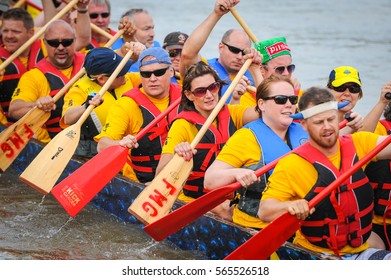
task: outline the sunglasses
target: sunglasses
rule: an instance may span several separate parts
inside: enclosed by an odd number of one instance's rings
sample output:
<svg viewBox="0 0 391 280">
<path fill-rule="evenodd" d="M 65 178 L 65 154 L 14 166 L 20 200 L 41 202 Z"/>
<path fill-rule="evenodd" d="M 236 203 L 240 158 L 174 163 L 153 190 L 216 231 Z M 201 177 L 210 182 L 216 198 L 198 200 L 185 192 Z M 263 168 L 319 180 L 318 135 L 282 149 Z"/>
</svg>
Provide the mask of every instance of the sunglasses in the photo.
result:
<svg viewBox="0 0 391 280">
<path fill-rule="evenodd" d="M 221 85 L 220 82 L 215 82 L 206 87 L 200 87 L 193 90 L 192 93 L 197 97 L 201 97 L 205 95 L 207 91 L 212 92 L 210 93 L 215 93 L 215 92 L 220 90 Z"/>
<path fill-rule="evenodd" d="M 68 47 L 73 44 L 74 40 L 73 38 L 71 39 L 64 39 L 60 41 L 61 40 L 55 39 L 51 40 L 45 39 L 48 45 L 55 48 L 58 48 L 60 44 L 64 47 Z"/>
<path fill-rule="evenodd" d="M 111 15 L 110 14 L 109 12 L 105 12 L 103 13 L 93 13 L 89 14 L 89 17 L 92 19 L 96 19 L 100 16 L 99 15 L 103 18 L 107 18 Z"/>
<path fill-rule="evenodd" d="M 331 88 L 338 92 L 343 92 L 347 89 L 349 89 L 350 92 L 356 94 L 360 92 L 361 91 L 361 87 L 358 85 L 342 85 L 338 87 L 333 87 Z"/>
<path fill-rule="evenodd" d="M 179 49 L 172 49 L 174 50 L 170 50 L 169 53 L 169 57 L 173 58 L 181 54 L 181 50 Z"/>
<path fill-rule="evenodd" d="M 269 100 L 273 99 L 276 104 L 283 105 L 287 103 L 288 99 L 292 105 L 294 105 L 298 103 L 298 96 L 294 95 L 290 96 L 280 95 L 275 95 L 277 96 L 272 96 L 263 98 L 263 100 Z"/>
<path fill-rule="evenodd" d="M 237 54 L 241 53 L 244 57 L 244 54 L 245 56 L 244 49 L 243 50 L 236 47 L 230 45 L 224 42 L 220 42 L 223 44 L 228 47 L 228 48 L 232 53 Z"/>
<path fill-rule="evenodd" d="M 284 73 L 285 69 L 287 70 L 289 74 L 292 74 L 293 73 L 295 69 L 295 65 L 293 64 L 286 66 L 279 66 L 275 68 L 274 69 L 276 73 L 281 75 L 282 74 Z"/>
<path fill-rule="evenodd" d="M 157 77 L 159 77 L 165 74 L 166 72 L 169 68 L 168 66 L 167 68 L 159 69 L 152 71 L 140 71 L 140 75 L 144 78 L 149 78 L 153 75 L 152 74 Z"/>
</svg>

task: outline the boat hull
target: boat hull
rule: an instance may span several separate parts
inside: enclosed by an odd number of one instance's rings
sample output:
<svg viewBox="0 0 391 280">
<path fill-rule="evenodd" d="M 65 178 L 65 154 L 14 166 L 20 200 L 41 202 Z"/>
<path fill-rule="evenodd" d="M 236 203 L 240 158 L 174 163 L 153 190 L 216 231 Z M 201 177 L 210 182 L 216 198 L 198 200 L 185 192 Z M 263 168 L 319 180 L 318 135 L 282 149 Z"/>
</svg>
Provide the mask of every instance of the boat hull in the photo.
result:
<svg viewBox="0 0 391 280">
<path fill-rule="evenodd" d="M 257 231 L 228 222 L 221 219 L 211 213 L 207 213 L 166 239 L 179 249 L 197 251 L 197 255 L 201 255 L 208 259 L 218 260 L 224 258 L 247 240 L 253 236 Z M 143 225 L 133 216 L 128 211 L 129 206 L 143 189 L 144 185 L 130 180 L 120 175 L 116 175 L 95 197 L 90 203 L 97 207 L 105 210 L 116 216 L 119 220 L 142 227 Z M 328 255 L 314 253 L 298 247 L 288 241 L 277 250 L 271 259 L 294 260 L 307 260 L 330 259 Z M 11 166 L 21 173 L 42 149 L 42 144 L 32 139 Z M 82 165 L 85 161 L 80 158 L 74 157 L 69 162 L 59 180 L 60 181 L 71 174 Z M 174 205 L 174 209 L 184 204 L 178 200 Z M 145 238 L 150 238 L 147 234 Z"/>
</svg>

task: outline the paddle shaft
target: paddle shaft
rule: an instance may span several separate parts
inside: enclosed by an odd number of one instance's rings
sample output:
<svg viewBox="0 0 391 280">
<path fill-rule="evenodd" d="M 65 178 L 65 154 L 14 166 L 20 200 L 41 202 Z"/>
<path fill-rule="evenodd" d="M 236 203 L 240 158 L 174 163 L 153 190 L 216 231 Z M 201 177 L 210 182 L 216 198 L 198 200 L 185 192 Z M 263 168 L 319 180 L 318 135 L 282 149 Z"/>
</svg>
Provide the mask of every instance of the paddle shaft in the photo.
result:
<svg viewBox="0 0 391 280">
<path fill-rule="evenodd" d="M 20 176 L 21 180 L 32 187 L 45 194 L 47 194 L 53 187 L 65 168 L 77 148 L 80 140 L 81 128 L 82 125 L 96 106 L 90 104 L 80 117 L 76 123 L 68 127 L 60 132 L 49 142 L 29 165 Z M 102 87 L 98 93 L 101 97 L 106 92 L 130 58 L 133 51 L 129 51 L 122 59 L 116 68 Z"/>
<path fill-rule="evenodd" d="M 218 188 L 206 193 L 201 197 L 188 203 L 164 216 L 160 219 L 144 227 L 144 231 L 157 241 L 160 241 L 179 230 L 202 215 L 219 205 L 226 200 L 229 195 L 241 187 L 240 182 L 233 182 L 235 183 Z M 255 171 L 255 175 L 258 177 L 274 168 L 280 159 L 296 151 L 300 147 L 298 147 L 260 168 Z M 346 119 L 339 124 L 340 129 L 341 128 L 345 127 L 348 121 Z"/>
<path fill-rule="evenodd" d="M 118 145 L 114 145 L 106 148 L 88 161 L 73 173 L 53 188 L 52 194 L 59 202 L 68 213 L 72 217 L 76 216 L 93 197 L 122 169 L 127 160 L 129 149 Z M 139 140 L 153 127 L 165 117 L 168 113 L 176 108 L 180 104 L 181 98 L 173 100 L 171 105 L 140 131 L 136 134 L 136 139 Z"/>
<path fill-rule="evenodd" d="M 230 10 L 231 13 L 242 27 L 244 30 L 248 35 L 253 42 L 257 42 L 258 41 L 256 37 L 253 32 L 252 32 L 248 26 L 244 21 L 240 15 L 238 13 L 235 8 L 231 7 Z"/>
<path fill-rule="evenodd" d="M 303 220 L 297 219 L 296 215 L 290 215 L 288 211 L 274 220 L 267 226 L 239 247 L 224 259 L 239 260 L 237 259 L 256 260 L 265 260 L 299 229 Z M 391 143 L 391 135 L 390 135 L 371 151 L 356 163 L 347 171 L 340 176 L 327 187 L 325 188 L 308 203 L 309 208 L 312 209 L 335 190 L 339 186 L 343 183 L 351 176 L 361 168 L 387 146 Z"/>
<path fill-rule="evenodd" d="M 12 163 L 24 148 L 28 142 L 34 135 L 50 117 L 50 113 L 42 110 L 35 106 L 27 112 L 23 117 L 0 133 L 0 145 L 1 149 L 0 158 L 0 169 L 3 173 Z M 70 88 L 78 80 L 85 74 L 85 69 L 81 68 L 70 80 L 53 98 L 55 104 Z M 110 47 L 122 34 L 123 32 L 121 29 L 111 40 L 106 43 L 106 47 Z"/>
<path fill-rule="evenodd" d="M 133 53 L 132 51 L 128 51 L 127 53 L 122 59 L 120 63 L 115 70 L 110 76 L 109 78 L 102 87 L 98 93 L 98 95 L 103 96 L 104 94 L 109 88 L 118 75 L 121 71 L 132 55 Z M 88 117 L 92 111 L 95 107 L 94 105 L 89 105 L 85 111 L 83 113 L 75 124 L 77 126 L 81 126 Z"/>
<path fill-rule="evenodd" d="M 97 33 L 105 37 L 110 40 L 111 38 L 112 40 L 113 35 L 112 35 L 104 30 L 100 28 L 93 23 L 90 23 L 91 27 L 92 30 Z"/>
<path fill-rule="evenodd" d="M 23 6 L 26 2 L 28 0 L 19 0 L 16 4 L 11 7 L 14 8 L 19 8 Z"/>
<path fill-rule="evenodd" d="M 229 86 L 226 91 L 221 98 L 218 103 L 212 111 L 203 125 L 193 140 L 190 145 L 191 145 L 192 149 L 194 149 L 206 132 L 215 119 L 222 108 L 225 104 L 228 99 L 236 86 L 251 64 L 252 63 L 252 59 L 247 59 Z"/>
<path fill-rule="evenodd" d="M 19 56 L 36 40 L 42 35 L 43 35 L 47 27 L 54 21 L 61 18 L 63 16 L 71 10 L 74 5 L 79 1 L 77 0 L 73 0 L 70 2 L 58 13 L 46 24 L 41 28 L 27 41 L 8 58 L 0 65 L 0 72 L 4 70 L 13 60 Z"/>
<path fill-rule="evenodd" d="M 86 72 L 84 67 L 79 70 L 79 71 L 64 87 L 60 89 L 60 90 L 53 98 L 54 103 L 55 103 L 71 88 L 73 84 L 81 78 Z M 104 47 L 111 47 L 115 42 L 123 33 L 123 31 L 121 30 L 113 36 L 112 37 L 105 45 Z M 110 85 L 112 83 L 111 81 Z"/>
<path fill-rule="evenodd" d="M 161 218 L 170 211 L 190 173 L 193 166 L 193 161 L 185 161 L 184 158 L 175 154 L 160 172 L 152 181 L 137 197 L 127 210 L 144 224 L 149 224 Z M 194 138 L 190 145 L 193 150 L 200 141 L 226 102 L 236 86 L 252 62 L 252 59 L 247 59 L 231 83 Z"/>
</svg>

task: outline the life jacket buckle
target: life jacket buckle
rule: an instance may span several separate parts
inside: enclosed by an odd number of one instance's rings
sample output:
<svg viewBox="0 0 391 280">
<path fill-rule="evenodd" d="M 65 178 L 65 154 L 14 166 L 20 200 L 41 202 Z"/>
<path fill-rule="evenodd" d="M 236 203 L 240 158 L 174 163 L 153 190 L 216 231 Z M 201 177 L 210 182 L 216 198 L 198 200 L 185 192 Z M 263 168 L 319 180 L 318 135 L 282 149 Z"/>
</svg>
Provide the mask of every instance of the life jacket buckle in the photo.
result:
<svg viewBox="0 0 391 280">
<path fill-rule="evenodd" d="M 349 224 L 355 221 L 356 221 L 356 216 L 357 215 L 353 214 L 352 215 L 345 217 L 345 224 Z"/>
<path fill-rule="evenodd" d="M 351 241 L 357 238 L 358 238 L 358 231 L 353 231 L 355 232 L 348 233 L 347 236 L 348 241 Z"/>
</svg>

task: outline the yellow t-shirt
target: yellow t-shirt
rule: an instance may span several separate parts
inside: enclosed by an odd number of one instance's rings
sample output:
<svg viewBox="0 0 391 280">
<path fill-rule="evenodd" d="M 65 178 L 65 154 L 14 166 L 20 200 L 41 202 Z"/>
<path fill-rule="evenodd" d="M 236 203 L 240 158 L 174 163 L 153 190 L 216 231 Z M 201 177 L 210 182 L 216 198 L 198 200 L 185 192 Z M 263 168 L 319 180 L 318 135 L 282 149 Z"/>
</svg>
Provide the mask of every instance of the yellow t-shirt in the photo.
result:
<svg viewBox="0 0 391 280">
<path fill-rule="evenodd" d="M 97 83 L 89 79 L 87 75 L 86 75 L 77 82 L 72 86 L 64 98 L 64 104 L 62 112 L 62 117 L 60 121 L 61 128 L 65 128 L 68 126 L 64 123 L 64 119 L 63 117 L 65 113 L 69 108 L 82 105 L 86 100 L 89 93 L 94 92 L 99 93 L 102 87 Z M 103 98 L 104 102 L 93 110 L 98 118 L 100 123 L 102 126 L 105 124 L 107 115 L 112 104 L 118 99 L 122 96 L 122 94 L 130 90 L 141 82 L 139 73 L 127 73 L 125 76 L 125 84 L 122 85 L 114 90 L 114 95 L 107 91 L 103 94 Z"/>
<path fill-rule="evenodd" d="M 50 95 L 50 86 L 44 74 L 39 70 L 40 69 L 35 68 L 28 71 L 22 75 L 15 90 L 11 100 L 11 103 L 17 100 L 21 100 L 27 102 L 35 102 L 38 98 Z M 51 139 L 46 129 L 42 128 L 37 131 L 37 139 L 45 143 L 49 142 Z M 60 71 L 68 78 L 71 78 L 73 67 L 68 68 Z"/>
<path fill-rule="evenodd" d="M 315 184 L 318 177 L 317 172 L 313 165 L 301 157 L 295 154 L 291 154 L 281 159 L 275 168 L 271 176 L 269 177 L 268 186 L 263 193 L 262 200 L 273 198 L 281 202 L 300 199 L 304 198 Z M 375 134 L 367 132 L 358 132 L 352 135 L 357 154 L 360 159 L 370 152 L 376 145 L 377 140 L 379 136 Z M 332 250 L 316 246 L 312 244 L 303 237 L 299 230 L 297 231 L 294 243 L 313 251 L 334 254 Z M 368 244 L 364 243 L 362 246 L 354 248 L 348 245 L 339 250 L 341 255 L 358 253 L 368 248 Z M 331 162 L 339 169 L 341 158 L 339 146 L 336 154 L 328 157 Z"/>
<path fill-rule="evenodd" d="M 255 136 L 251 130 L 247 128 L 241 128 L 235 132 L 233 136 L 229 139 L 216 159 L 224 162 L 236 168 L 246 167 L 257 164 L 262 156 L 262 152 L 260 147 L 257 141 Z M 264 228 L 268 223 L 263 222 L 258 218 L 251 216 L 244 212 L 238 209 L 236 204 L 233 213 L 233 221 L 238 224 L 248 227 L 257 228 Z"/>
<path fill-rule="evenodd" d="M 240 105 L 241 105 L 248 107 L 252 107 L 257 105 L 256 100 L 252 93 L 251 93 L 247 91 L 240 97 Z"/>
<path fill-rule="evenodd" d="M 0 108 L 0 123 L 4 125 L 8 124 L 6 123 L 8 122 L 6 117 L 5 116 L 3 111 L 1 107 Z"/>
<path fill-rule="evenodd" d="M 93 138 L 96 142 L 103 137 L 107 137 L 114 140 L 120 140 L 128 134 L 136 136 L 140 129 L 143 123 L 142 111 L 135 101 L 131 98 L 123 96 L 113 104 L 107 116 L 105 124 L 100 134 Z M 140 89 L 154 105 L 162 112 L 169 106 L 169 96 L 162 99 L 156 99 L 144 93 L 143 89 Z M 137 182 L 138 180 L 134 171 L 129 164 L 125 164 L 123 171 L 123 175 Z"/>
<path fill-rule="evenodd" d="M 173 123 L 169 130 L 167 138 L 163 147 L 162 148 L 162 154 L 174 154 L 174 149 L 179 143 L 186 142 L 191 143 L 199 131 L 193 123 L 191 123 L 184 119 L 176 119 Z M 236 127 L 239 128 L 243 126 L 243 117 L 245 112 L 247 108 L 243 106 L 237 105 L 227 105 L 229 111 L 232 119 Z M 195 199 L 187 196 L 182 192 L 180 192 L 178 198 L 184 201 L 189 202 Z M 216 127 L 217 123 L 215 120 L 212 125 Z"/>
</svg>

